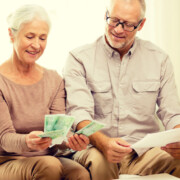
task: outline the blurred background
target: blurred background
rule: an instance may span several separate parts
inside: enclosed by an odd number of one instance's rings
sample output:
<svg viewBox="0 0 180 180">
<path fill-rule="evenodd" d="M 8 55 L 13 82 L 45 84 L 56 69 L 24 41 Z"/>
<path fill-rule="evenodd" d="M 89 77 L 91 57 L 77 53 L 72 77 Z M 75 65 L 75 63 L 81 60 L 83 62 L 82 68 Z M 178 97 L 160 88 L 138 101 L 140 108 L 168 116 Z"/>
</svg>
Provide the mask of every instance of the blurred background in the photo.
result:
<svg viewBox="0 0 180 180">
<path fill-rule="evenodd" d="M 9 40 L 7 23 L 6 22 L 6 18 L 11 11 L 23 4 L 32 3 L 42 5 L 49 13 L 52 23 L 52 28 L 48 40 L 47 47 L 44 54 L 38 62 L 45 67 L 58 70 L 57 71 L 61 74 L 65 62 L 69 51 L 77 47 L 87 43 L 90 43 L 97 39 L 100 35 L 104 34 L 104 26 L 105 4 L 104 0 L 15 0 L 17 1 L 9 0 L 0 0 L 0 63 L 8 59 L 12 51 L 12 45 Z M 180 64 L 180 0 L 146 0 L 147 6 L 146 16 L 147 20 L 142 30 L 137 35 L 143 39 L 150 40 L 168 53 L 173 63 L 175 75 L 179 96 L 180 96 L 180 70 L 179 72 Z"/>
</svg>

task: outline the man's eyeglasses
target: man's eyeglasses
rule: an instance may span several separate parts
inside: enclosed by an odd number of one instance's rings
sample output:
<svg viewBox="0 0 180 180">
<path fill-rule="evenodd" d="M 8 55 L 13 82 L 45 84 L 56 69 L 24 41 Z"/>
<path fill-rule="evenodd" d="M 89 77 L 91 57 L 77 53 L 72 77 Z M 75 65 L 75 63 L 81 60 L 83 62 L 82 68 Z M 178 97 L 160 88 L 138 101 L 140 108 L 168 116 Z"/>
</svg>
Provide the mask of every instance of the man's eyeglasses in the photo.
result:
<svg viewBox="0 0 180 180">
<path fill-rule="evenodd" d="M 108 14 L 108 10 L 106 13 L 106 20 L 107 24 L 113 27 L 117 27 L 120 23 L 121 24 L 123 29 L 126 31 L 131 32 L 135 30 L 141 23 L 143 19 L 140 20 L 136 26 L 135 25 L 128 22 L 119 22 L 121 21 L 117 18 L 109 17 Z"/>
</svg>

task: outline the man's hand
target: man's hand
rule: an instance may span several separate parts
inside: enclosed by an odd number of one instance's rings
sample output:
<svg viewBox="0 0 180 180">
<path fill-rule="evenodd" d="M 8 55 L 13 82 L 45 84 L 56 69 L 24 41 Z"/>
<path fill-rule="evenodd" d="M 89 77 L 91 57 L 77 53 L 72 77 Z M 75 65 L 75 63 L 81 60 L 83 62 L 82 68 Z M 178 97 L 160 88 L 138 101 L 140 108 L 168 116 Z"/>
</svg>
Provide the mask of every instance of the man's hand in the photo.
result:
<svg viewBox="0 0 180 180">
<path fill-rule="evenodd" d="M 104 145 L 104 149 L 103 147 L 102 151 L 108 161 L 114 163 L 119 163 L 125 155 L 130 154 L 128 153 L 132 152 L 132 149 L 131 149 L 129 144 L 125 141 L 120 138 L 109 138 L 109 139 Z"/>
<path fill-rule="evenodd" d="M 97 132 L 89 136 L 91 144 L 93 145 L 102 152 L 108 161 L 114 163 L 119 163 L 125 155 L 130 154 L 128 153 L 132 152 L 132 148 L 130 148 L 130 144 L 129 144 L 125 141 L 120 138 L 111 138 L 100 132 Z M 78 124 L 77 129 L 78 130 L 89 124 L 92 121 L 84 120 Z"/>
<path fill-rule="evenodd" d="M 166 146 L 160 148 L 163 150 L 170 154 L 170 155 L 176 159 L 180 159 L 180 142 L 176 142 L 176 143 L 167 144 Z M 180 128 L 180 125 L 177 125 L 173 128 Z"/>
<path fill-rule="evenodd" d="M 86 149 L 86 148 L 89 143 L 89 138 L 84 135 L 80 135 L 76 134 L 68 138 L 68 143 L 67 141 L 66 146 L 74 150 L 80 151 L 84 149 Z"/>
<path fill-rule="evenodd" d="M 48 138 L 41 138 L 36 135 L 38 135 L 44 133 L 41 131 L 34 131 L 30 132 L 30 133 L 26 135 L 26 143 L 28 147 L 29 148 L 33 150 L 35 150 L 39 151 L 47 149 L 51 144 L 52 140 L 53 139 L 46 137 Z"/>
<path fill-rule="evenodd" d="M 160 148 L 163 150 L 170 154 L 170 155 L 176 159 L 180 159 L 180 142 L 175 143 L 168 144 L 165 146 Z"/>
</svg>

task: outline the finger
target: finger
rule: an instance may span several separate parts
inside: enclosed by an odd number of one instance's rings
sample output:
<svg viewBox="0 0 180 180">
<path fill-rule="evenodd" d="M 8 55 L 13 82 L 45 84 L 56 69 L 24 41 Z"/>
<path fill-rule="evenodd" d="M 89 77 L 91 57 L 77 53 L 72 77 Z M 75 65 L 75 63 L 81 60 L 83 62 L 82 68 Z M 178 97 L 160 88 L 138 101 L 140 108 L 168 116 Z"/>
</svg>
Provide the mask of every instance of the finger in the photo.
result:
<svg viewBox="0 0 180 180">
<path fill-rule="evenodd" d="M 37 135 L 43 134 L 43 131 L 32 131 L 29 135 L 30 138 L 39 138 L 39 136 Z"/>
<path fill-rule="evenodd" d="M 120 159 L 129 153 L 122 153 L 116 152 L 112 150 L 113 151 L 109 150 L 111 151 L 107 151 L 107 156 L 112 159 L 116 158 L 114 159 Z"/>
<path fill-rule="evenodd" d="M 84 143 L 88 145 L 90 142 L 88 137 L 84 135 L 80 134 L 82 135 L 78 136 L 82 139 L 84 140 L 82 141 L 86 142 Z"/>
<path fill-rule="evenodd" d="M 49 146 L 49 144 L 38 145 L 36 144 L 30 144 L 30 148 L 33 150 L 43 150 L 48 148 Z"/>
<path fill-rule="evenodd" d="M 180 148 L 180 142 L 175 143 L 168 144 L 164 147 L 169 148 Z"/>
<path fill-rule="evenodd" d="M 116 162 L 117 163 L 121 161 L 127 154 L 130 154 L 128 153 L 118 153 L 114 152 L 110 154 L 109 157 L 114 163 Z"/>
<path fill-rule="evenodd" d="M 84 145 L 84 141 L 78 136 L 80 135 L 75 134 L 75 135 L 70 137 L 72 142 L 75 146 L 81 146 L 82 145 L 83 146 Z"/>
<path fill-rule="evenodd" d="M 170 154 L 176 159 L 180 159 L 180 154 Z"/>
<path fill-rule="evenodd" d="M 180 154 L 179 149 L 177 152 L 177 149 L 170 149 L 165 147 L 161 147 L 161 149 L 165 151 L 170 154 L 170 155 L 176 159 L 180 159 Z"/>
<path fill-rule="evenodd" d="M 32 149 L 37 150 L 41 150 L 39 151 L 47 149 L 49 146 L 49 144 L 44 144 L 42 145 L 34 145 L 33 144 Z"/>
<path fill-rule="evenodd" d="M 80 141 L 80 139 L 77 134 L 75 135 L 70 137 L 70 139 L 73 145 L 75 146 L 79 144 L 78 141 Z M 81 139 L 81 141 L 82 141 L 82 140 Z"/>
<path fill-rule="evenodd" d="M 49 147 L 51 144 L 52 143 L 48 143 L 40 145 L 41 149 L 44 149 L 42 150 L 49 148 Z"/>
<path fill-rule="evenodd" d="M 165 151 L 169 153 L 176 154 L 180 154 L 180 149 L 172 148 L 164 148 Z"/>
<path fill-rule="evenodd" d="M 122 145 L 119 145 L 115 146 L 113 150 L 118 153 L 128 153 L 132 152 L 132 148 L 128 147 L 120 146 Z"/>
<path fill-rule="evenodd" d="M 44 144 L 42 145 L 36 145 L 36 150 L 44 150 L 48 148 L 50 146 L 48 144 Z"/>
<path fill-rule="evenodd" d="M 75 147 L 71 139 L 72 138 L 68 138 L 68 144 L 67 144 L 69 148 L 73 149 L 74 151 L 75 149 Z"/>
<path fill-rule="evenodd" d="M 80 138 L 82 137 L 78 137 L 80 136 L 76 134 L 74 137 L 74 141 L 75 145 L 76 145 L 81 148 L 84 149 L 85 149 L 87 145 L 83 139 Z"/>
<path fill-rule="evenodd" d="M 44 138 L 42 138 L 37 142 L 40 144 L 48 143 L 52 143 L 52 139 L 48 137 Z"/>
<path fill-rule="evenodd" d="M 130 147 L 130 144 L 122 139 L 118 140 L 117 139 L 116 143 L 122 146 L 126 147 Z"/>
<path fill-rule="evenodd" d="M 73 142 L 73 146 L 74 150 L 75 150 L 79 151 L 83 149 L 83 147 L 78 143 L 74 141 Z"/>
<path fill-rule="evenodd" d="M 38 145 L 47 143 L 51 143 L 52 141 L 52 139 L 50 138 L 33 138 L 31 139 L 32 143 L 33 144 L 37 144 Z"/>
<path fill-rule="evenodd" d="M 73 141 L 77 142 L 75 143 L 81 142 L 82 144 L 83 140 L 83 138 L 82 140 L 78 134 L 74 134 L 76 135 L 71 136 Z"/>
<path fill-rule="evenodd" d="M 121 158 L 128 154 L 129 153 L 121 153 L 113 152 L 112 155 L 112 157 L 117 159 L 120 158 Z"/>
</svg>

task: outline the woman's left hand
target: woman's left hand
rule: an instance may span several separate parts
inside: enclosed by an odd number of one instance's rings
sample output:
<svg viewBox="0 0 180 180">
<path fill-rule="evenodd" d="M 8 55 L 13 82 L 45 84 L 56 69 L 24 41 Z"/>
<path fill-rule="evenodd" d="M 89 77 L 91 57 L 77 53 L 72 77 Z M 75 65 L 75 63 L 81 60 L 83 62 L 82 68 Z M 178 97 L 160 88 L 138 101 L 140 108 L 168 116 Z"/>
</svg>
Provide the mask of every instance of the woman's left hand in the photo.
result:
<svg viewBox="0 0 180 180">
<path fill-rule="evenodd" d="M 82 151 L 80 150 L 86 149 L 86 148 L 90 141 L 89 142 L 89 138 L 84 135 L 80 134 L 81 135 L 76 134 L 72 135 L 72 136 L 68 138 L 68 143 L 67 141 L 66 146 L 72 149 L 78 151 Z"/>
<path fill-rule="evenodd" d="M 170 154 L 170 155 L 176 159 L 180 159 L 180 142 L 175 143 L 168 144 L 165 146 L 160 148 L 163 150 Z"/>
</svg>

